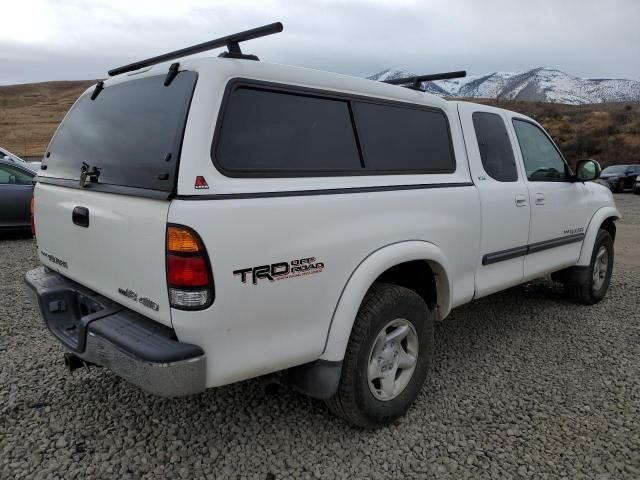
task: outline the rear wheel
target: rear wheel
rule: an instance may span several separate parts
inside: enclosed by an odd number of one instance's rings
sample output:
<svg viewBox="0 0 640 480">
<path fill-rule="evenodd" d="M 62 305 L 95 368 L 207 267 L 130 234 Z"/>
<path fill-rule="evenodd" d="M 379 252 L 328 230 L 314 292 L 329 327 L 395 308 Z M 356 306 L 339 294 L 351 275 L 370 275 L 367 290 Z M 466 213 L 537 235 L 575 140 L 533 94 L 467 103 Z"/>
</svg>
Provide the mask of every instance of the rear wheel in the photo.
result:
<svg viewBox="0 0 640 480">
<path fill-rule="evenodd" d="M 601 229 L 597 235 L 586 279 L 580 284 L 565 283 L 564 288 L 567 295 L 574 301 L 590 305 L 599 302 L 605 295 L 609 286 L 613 268 L 614 253 L 613 240 L 609 232 Z"/>
<path fill-rule="evenodd" d="M 365 297 L 356 318 L 343 363 L 342 372 L 338 390 L 326 403 L 332 412 L 351 423 L 364 428 L 376 428 L 389 424 L 404 414 L 417 397 L 426 378 L 430 364 L 433 345 L 433 316 L 423 299 L 413 291 L 403 287 L 380 283 L 373 286 Z"/>
</svg>

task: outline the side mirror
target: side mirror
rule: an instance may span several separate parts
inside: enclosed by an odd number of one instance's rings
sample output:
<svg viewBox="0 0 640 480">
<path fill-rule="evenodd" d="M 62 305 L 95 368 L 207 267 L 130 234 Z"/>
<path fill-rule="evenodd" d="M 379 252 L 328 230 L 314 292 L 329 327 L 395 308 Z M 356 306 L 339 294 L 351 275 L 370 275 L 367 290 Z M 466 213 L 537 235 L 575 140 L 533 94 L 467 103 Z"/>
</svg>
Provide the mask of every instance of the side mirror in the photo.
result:
<svg viewBox="0 0 640 480">
<path fill-rule="evenodd" d="M 599 178 L 601 173 L 601 166 L 597 161 L 589 159 L 579 161 L 577 165 L 575 179 L 582 182 L 591 181 L 595 180 Z"/>
</svg>

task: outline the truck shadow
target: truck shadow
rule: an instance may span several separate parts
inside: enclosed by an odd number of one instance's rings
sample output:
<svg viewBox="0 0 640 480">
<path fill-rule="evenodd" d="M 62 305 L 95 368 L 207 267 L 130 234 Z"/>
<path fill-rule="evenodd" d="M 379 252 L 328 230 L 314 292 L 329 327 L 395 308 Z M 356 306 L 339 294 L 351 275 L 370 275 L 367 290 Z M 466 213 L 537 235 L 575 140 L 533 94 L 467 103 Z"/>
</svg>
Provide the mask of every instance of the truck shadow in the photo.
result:
<svg viewBox="0 0 640 480">
<path fill-rule="evenodd" d="M 30 239 L 34 237 L 29 230 L 19 230 L 1 231 L 0 229 L 0 241 L 5 240 L 9 240 Z"/>
</svg>

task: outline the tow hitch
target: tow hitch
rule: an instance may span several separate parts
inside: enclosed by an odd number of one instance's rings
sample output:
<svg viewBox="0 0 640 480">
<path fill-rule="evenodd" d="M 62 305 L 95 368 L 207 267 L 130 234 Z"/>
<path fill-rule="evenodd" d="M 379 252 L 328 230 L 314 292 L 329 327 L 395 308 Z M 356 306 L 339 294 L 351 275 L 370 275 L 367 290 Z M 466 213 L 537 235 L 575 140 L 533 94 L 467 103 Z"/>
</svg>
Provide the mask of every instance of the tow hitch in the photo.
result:
<svg viewBox="0 0 640 480">
<path fill-rule="evenodd" d="M 70 352 L 64 352 L 64 363 L 69 372 L 72 372 L 85 366 L 88 370 L 90 366 L 97 366 L 96 364 L 86 361 L 74 354 Z"/>
</svg>

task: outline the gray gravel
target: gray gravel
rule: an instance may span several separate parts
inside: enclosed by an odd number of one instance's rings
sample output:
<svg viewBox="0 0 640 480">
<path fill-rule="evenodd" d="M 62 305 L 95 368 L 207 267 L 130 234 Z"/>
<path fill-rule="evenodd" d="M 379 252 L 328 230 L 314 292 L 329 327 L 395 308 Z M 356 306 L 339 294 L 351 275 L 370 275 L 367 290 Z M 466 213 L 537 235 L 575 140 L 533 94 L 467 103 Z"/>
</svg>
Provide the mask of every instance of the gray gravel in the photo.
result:
<svg viewBox="0 0 640 480">
<path fill-rule="evenodd" d="M 510 290 L 457 309 L 446 322 L 437 325 L 434 370 L 421 395 L 406 417 L 391 427 L 373 432 L 355 430 L 329 414 L 323 404 L 279 387 L 266 390 L 259 380 L 247 381 L 186 399 L 168 400 L 145 394 L 103 369 L 67 374 L 61 362 L 63 348 L 51 338 L 27 298 L 22 282 L 23 272 L 37 264 L 33 240 L 0 240 L 0 478 L 132 478 L 311 478 L 537 478 L 640 479 L 640 269 L 617 265 L 608 298 L 594 307 L 575 306 L 565 301 L 548 279 Z M 640 223 L 640 198 L 627 195 L 621 203 L 627 216 Z"/>
</svg>

